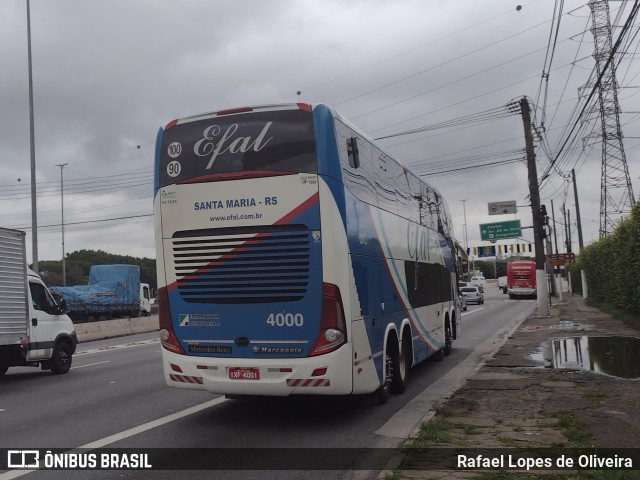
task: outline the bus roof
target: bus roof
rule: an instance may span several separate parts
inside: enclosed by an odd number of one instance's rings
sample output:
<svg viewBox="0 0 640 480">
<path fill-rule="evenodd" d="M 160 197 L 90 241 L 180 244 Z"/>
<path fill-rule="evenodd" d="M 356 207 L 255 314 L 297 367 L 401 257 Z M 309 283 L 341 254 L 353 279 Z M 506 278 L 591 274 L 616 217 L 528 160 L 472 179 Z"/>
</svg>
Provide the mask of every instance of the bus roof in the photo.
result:
<svg viewBox="0 0 640 480">
<path fill-rule="evenodd" d="M 226 115 L 270 111 L 293 110 L 299 109 L 311 111 L 313 107 L 309 104 L 303 103 L 289 103 L 285 104 L 273 104 L 241 107 L 237 108 L 225 109 L 202 113 L 176 119 L 168 123 L 165 130 L 179 124 L 181 124 L 218 117 Z"/>
</svg>

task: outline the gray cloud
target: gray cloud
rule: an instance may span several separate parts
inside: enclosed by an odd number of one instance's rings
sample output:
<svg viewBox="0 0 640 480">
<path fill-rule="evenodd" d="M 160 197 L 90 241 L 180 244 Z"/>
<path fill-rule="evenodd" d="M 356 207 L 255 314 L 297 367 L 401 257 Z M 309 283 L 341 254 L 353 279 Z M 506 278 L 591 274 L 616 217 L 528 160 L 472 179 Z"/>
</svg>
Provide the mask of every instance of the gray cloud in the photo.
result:
<svg viewBox="0 0 640 480">
<path fill-rule="evenodd" d="M 59 163 L 70 163 L 63 172 L 70 188 L 65 196 L 67 251 L 84 248 L 154 257 L 152 216 L 93 223 L 79 222 L 150 214 L 154 141 L 158 128 L 174 118 L 219 108 L 284 101 L 323 102 L 333 106 L 373 136 L 433 124 L 499 106 L 524 95 L 544 101 L 539 89 L 553 11 L 549 2 L 531 0 L 518 12 L 513 1 L 342 1 L 284 0 L 231 2 L 192 0 L 178 2 L 143 0 L 31 0 L 37 158 L 39 191 L 40 260 L 60 256 Z M 29 154 L 25 0 L 2 0 L 0 11 L 3 27 L 0 31 L 0 106 L 0 183 L 4 188 L 0 225 L 30 229 Z M 581 45 L 580 34 L 587 25 L 589 13 L 580 1 L 567 1 L 562 24 L 549 81 L 547 124 L 550 145 L 555 149 L 577 100 L 577 89 L 585 83 L 593 65 L 591 33 Z M 441 131 L 383 141 L 394 155 L 417 169 L 429 162 L 525 147 L 521 119 L 517 116 L 450 132 Z M 525 205 L 527 192 L 526 166 L 517 163 L 434 178 L 433 182 L 449 201 L 457 237 L 462 238 L 462 199 L 466 199 L 469 242 L 479 244 L 478 224 L 495 220 L 487 215 L 486 206 L 489 201 L 514 200 Z M 595 150 L 580 160 L 576 151 L 559 169 L 577 169 L 586 240 L 597 239 L 600 152 Z M 558 205 L 563 201 L 563 181 L 556 173 L 541 194 Z M 638 186 L 637 149 L 630 148 L 628 156 L 633 185 Z M 638 125 L 630 115 L 622 118 L 626 137 L 635 137 Z M 629 91 L 622 110 L 637 111 L 638 96 Z M 625 84 L 631 85 L 639 69 L 631 63 Z M 525 207 L 520 214 L 524 225 L 532 220 Z M 538 148 L 540 171 L 549 165 Z M 572 190 L 566 202 L 573 208 Z M 73 190 L 74 182 L 87 188 Z M 132 183 L 123 181 L 128 176 L 137 180 Z"/>
</svg>

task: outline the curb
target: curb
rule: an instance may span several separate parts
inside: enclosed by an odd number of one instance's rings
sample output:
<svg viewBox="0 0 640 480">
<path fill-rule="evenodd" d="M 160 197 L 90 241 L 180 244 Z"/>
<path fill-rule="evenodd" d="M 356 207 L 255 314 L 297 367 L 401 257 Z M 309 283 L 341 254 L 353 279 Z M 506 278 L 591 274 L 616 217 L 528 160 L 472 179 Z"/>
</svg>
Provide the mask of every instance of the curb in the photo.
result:
<svg viewBox="0 0 640 480">
<path fill-rule="evenodd" d="M 414 428 L 403 445 L 419 437 L 421 426 L 425 423 L 435 418 L 437 407 L 444 403 L 484 366 L 488 361 L 492 359 L 514 333 L 527 319 L 532 318 L 536 312 L 536 307 L 532 306 L 528 311 L 524 312 L 511 324 L 504 327 L 496 332 L 496 334 L 487 339 L 481 344 L 465 359 L 460 362 L 452 371 L 456 369 L 464 369 L 468 363 L 477 363 L 477 365 L 463 376 L 440 397 L 438 401 L 433 401 L 430 407 Z M 376 480 L 383 480 L 397 468 L 402 462 L 404 455 L 400 453 L 391 458 L 383 470 L 378 473 Z M 434 390 L 434 385 L 437 385 L 441 380 L 440 378 L 427 387 L 428 390 Z M 493 348 L 488 347 L 493 344 Z"/>
<path fill-rule="evenodd" d="M 145 317 L 127 318 L 95 322 L 74 324 L 79 343 L 130 335 L 155 331 L 159 330 L 159 322 L 158 315 L 152 315 Z"/>
</svg>

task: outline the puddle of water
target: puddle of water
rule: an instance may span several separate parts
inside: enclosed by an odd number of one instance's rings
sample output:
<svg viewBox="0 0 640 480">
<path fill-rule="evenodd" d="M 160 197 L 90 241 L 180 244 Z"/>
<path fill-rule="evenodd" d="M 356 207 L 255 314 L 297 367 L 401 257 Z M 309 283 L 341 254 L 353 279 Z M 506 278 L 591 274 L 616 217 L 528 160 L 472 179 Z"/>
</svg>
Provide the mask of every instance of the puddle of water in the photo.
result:
<svg viewBox="0 0 640 480">
<path fill-rule="evenodd" d="M 545 363 L 556 369 L 576 369 L 623 378 L 631 379 L 640 378 L 640 338 L 619 336 L 605 337 L 576 336 L 553 339 L 542 344 L 537 352 L 526 355 L 528 359 Z"/>
</svg>

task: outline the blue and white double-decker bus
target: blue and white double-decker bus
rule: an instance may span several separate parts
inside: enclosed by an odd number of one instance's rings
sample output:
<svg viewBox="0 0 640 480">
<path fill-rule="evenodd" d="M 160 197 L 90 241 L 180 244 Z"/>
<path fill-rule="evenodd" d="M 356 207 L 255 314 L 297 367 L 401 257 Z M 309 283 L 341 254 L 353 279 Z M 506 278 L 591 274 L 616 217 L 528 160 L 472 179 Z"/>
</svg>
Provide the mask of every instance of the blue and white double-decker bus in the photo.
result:
<svg viewBox="0 0 640 480">
<path fill-rule="evenodd" d="M 409 368 L 434 355 L 437 360 L 448 355 L 460 329 L 453 231 L 446 203 L 438 191 L 407 169 L 331 108 L 300 103 L 242 108 L 208 113 L 175 120 L 160 129 L 156 141 L 154 202 L 159 312 L 165 381 L 171 387 L 207 390 L 219 394 L 285 396 L 295 394 L 333 395 L 379 393 L 380 401 L 405 390 Z"/>
</svg>

